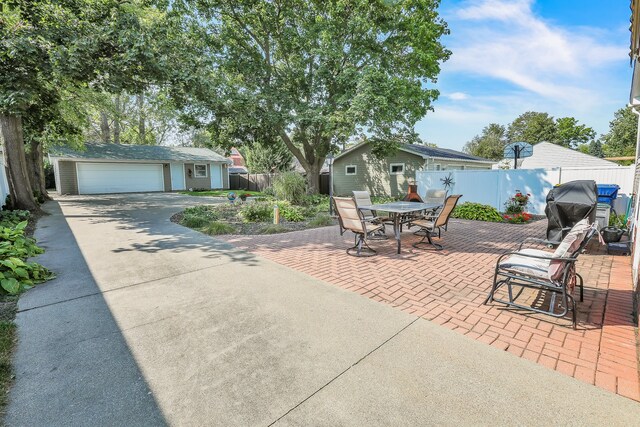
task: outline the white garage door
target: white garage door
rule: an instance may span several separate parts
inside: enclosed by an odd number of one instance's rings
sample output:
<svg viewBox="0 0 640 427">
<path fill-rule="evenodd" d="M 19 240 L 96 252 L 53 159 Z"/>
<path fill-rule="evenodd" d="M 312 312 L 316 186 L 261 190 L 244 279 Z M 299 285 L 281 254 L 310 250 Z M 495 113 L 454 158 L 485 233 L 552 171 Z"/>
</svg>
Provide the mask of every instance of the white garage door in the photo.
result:
<svg viewBox="0 0 640 427">
<path fill-rule="evenodd" d="M 78 190 L 79 194 L 121 193 L 138 192 L 164 191 L 163 176 L 163 164 L 110 163 L 77 163 Z"/>
</svg>

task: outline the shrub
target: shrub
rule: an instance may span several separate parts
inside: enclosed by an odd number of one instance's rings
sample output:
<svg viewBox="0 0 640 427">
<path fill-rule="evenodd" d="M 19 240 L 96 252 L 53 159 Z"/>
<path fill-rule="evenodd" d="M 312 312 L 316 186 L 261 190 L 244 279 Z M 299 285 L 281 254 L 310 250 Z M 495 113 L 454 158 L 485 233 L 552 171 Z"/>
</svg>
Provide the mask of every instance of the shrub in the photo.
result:
<svg viewBox="0 0 640 427">
<path fill-rule="evenodd" d="M 274 234 L 283 233 L 289 231 L 287 228 L 279 224 L 270 224 L 265 226 L 265 227 L 261 229 L 261 234 Z"/>
<path fill-rule="evenodd" d="M 214 235 L 231 234 L 236 231 L 234 227 L 226 223 L 215 221 L 210 223 L 204 228 L 204 232 L 210 235 Z"/>
<path fill-rule="evenodd" d="M 272 217 L 273 205 L 268 202 L 255 202 L 253 203 L 244 204 L 241 208 L 239 213 L 244 222 L 262 222 L 269 221 Z"/>
<path fill-rule="evenodd" d="M 181 222 L 185 226 L 191 228 L 200 228 L 205 226 L 210 223 L 210 220 L 205 217 L 196 215 L 189 214 L 185 214 Z"/>
<path fill-rule="evenodd" d="M 211 222 L 219 219 L 219 215 L 215 210 L 215 206 L 199 205 L 197 206 L 189 207 L 184 210 L 184 215 L 181 224 L 190 228 L 203 228 Z"/>
<path fill-rule="evenodd" d="M 268 187 L 262 190 L 262 193 L 267 196 L 275 196 L 275 192 L 273 187 L 271 186 Z"/>
<path fill-rule="evenodd" d="M 456 207 L 452 213 L 452 217 L 456 218 L 492 222 L 502 222 L 503 218 L 495 208 L 491 206 L 478 203 L 466 202 Z"/>
<path fill-rule="evenodd" d="M 279 199 L 285 200 L 295 204 L 302 204 L 305 198 L 306 190 L 306 182 L 304 178 L 301 174 L 294 172 L 284 172 L 275 178 L 272 185 L 275 196 Z"/>
<path fill-rule="evenodd" d="M 328 226 L 333 224 L 333 219 L 329 216 L 325 214 L 320 214 L 314 218 L 309 222 L 309 226 L 314 227 L 321 227 Z"/>
<path fill-rule="evenodd" d="M 303 221 L 306 218 L 300 207 L 288 204 L 289 203 L 277 203 L 280 209 L 280 213 L 281 217 L 285 219 L 286 221 L 297 222 Z"/>
<path fill-rule="evenodd" d="M 23 221 L 27 221 L 30 215 L 30 212 L 25 210 L 4 210 L 0 212 L 0 226 L 9 227 L 15 227 L 19 223 Z"/>
</svg>

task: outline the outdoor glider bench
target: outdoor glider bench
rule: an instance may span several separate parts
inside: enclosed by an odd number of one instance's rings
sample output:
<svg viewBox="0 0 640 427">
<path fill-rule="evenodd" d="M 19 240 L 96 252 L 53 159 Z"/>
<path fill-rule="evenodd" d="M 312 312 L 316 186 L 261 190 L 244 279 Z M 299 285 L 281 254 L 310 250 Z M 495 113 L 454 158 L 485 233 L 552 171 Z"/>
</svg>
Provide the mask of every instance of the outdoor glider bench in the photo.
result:
<svg viewBox="0 0 640 427">
<path fill-rule="evenodd" d="M 496 301 L 510 306 L 558 317 L 564 317 L 571 308 L 573 329 L 576 329 L 576 304 L 572 293 L 576 284 L 580 287 L 580 301 L 583 301 L 583 279 L 576 271 L 576 262 L 579 255 L 585 248 L 589 241 L 597 232 L 596 224 L 589 224 L 588 219 L 583 219 L 573 226 L 553 253 L 544 250 L 522 247 L 527 243 L 548 244 L 546 240 L 529 238 L 524 240 L 521 244 L 518 251 L 505 253 L 499 257 L 496 265 L 492 287 L 484 304 Z M 516 301 L 526 287 L 549 292 L 548 308 L 545 303 L 539 307 L 521 304 Z M 506 286 L 507 299 L 497 297 L 495 292 Z M 560 297 L 559 306 L 556 308 L 556 296 Z M 514 286 L 518 292 L 514 294 Z"/>
</svg>

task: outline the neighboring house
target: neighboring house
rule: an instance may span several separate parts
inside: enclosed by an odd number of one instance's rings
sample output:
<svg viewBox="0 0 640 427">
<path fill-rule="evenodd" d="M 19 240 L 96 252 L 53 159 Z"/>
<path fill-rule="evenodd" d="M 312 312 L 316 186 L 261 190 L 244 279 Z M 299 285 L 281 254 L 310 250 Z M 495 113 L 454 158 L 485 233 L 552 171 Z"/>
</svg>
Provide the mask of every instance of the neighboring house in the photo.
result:
<svg viewBox="0 0 640 427">
<path fill-rule="evenodd" d="M 159 146 L 112 144 L 85 144 L 85 151 L 76 151 L 66 147 L 56 147 L 50 150 L 49 157 L 54 168 L 57 193 L 62 194 L 86 194 L 175 191 L 193 188 L 204 189 L 229 188 L 228 170 L 229 160 L 210 149 L 172 146 Z"/>
<path fill-rule="evenodd" d="M 547 142 L 543 142 L 533 145 L 533 155 L 522 159 L 518 159 L 518 169 L 549 169 L 569 167 L 581 167 L 600 168 L 617 167 L 621 166 L 616 163 L 555 144 Z M 514 159 L 503 159 L 498 165 L 499 168 L 513 168 Z"/>
<path fill-rule="evenodd" d="M 333 165 L 333 175 L 334 191 L 336 195 L 350 195 L 353 190 L 366 190 L 375 195 L 386 195 L 396 197 L 407 193 L 409 183 L 415 182 L 416 171 L 461 170 L 468 170 L 491 169 L 493 161 L 453 150 L 413 144 L 402 144 L 397 152 L 393 155 L 381 160 L 375 157 L 372 152 L 370 143 L 365 141 L 343 152 L 335 157 Z"/>
<path fill-rule="evenodd" d="M 232 164 L 229 168 L 229 174 L 247 174 L 248 170 L 246 167 L 245 160 L 241 153 L 235 148 L 231 148 L 231 154 L 229 158 Z"/>
</svg>

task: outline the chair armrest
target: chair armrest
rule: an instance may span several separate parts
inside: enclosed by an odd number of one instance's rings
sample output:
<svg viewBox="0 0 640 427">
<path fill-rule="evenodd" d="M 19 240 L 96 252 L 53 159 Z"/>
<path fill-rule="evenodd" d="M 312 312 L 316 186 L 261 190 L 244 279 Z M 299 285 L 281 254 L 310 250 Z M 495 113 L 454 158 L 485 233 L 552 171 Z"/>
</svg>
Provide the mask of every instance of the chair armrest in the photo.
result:
<svg viewBox="0 0 640 427">
<path fill-rule="evenodd" d="M 516 255 L 528 258 L 540 259 L 544 260 L 557 261 L 568 262 L 572 262 L 572 263 L 577 261 L 577 257 L 547 257 L 536 255 L 524 253 L 516 251 L 511 251 L 513 252 L 508 252 L 504 254 L 499 257 L 498 264 L 504 257 L 512 255 Z"/>
</svg>

